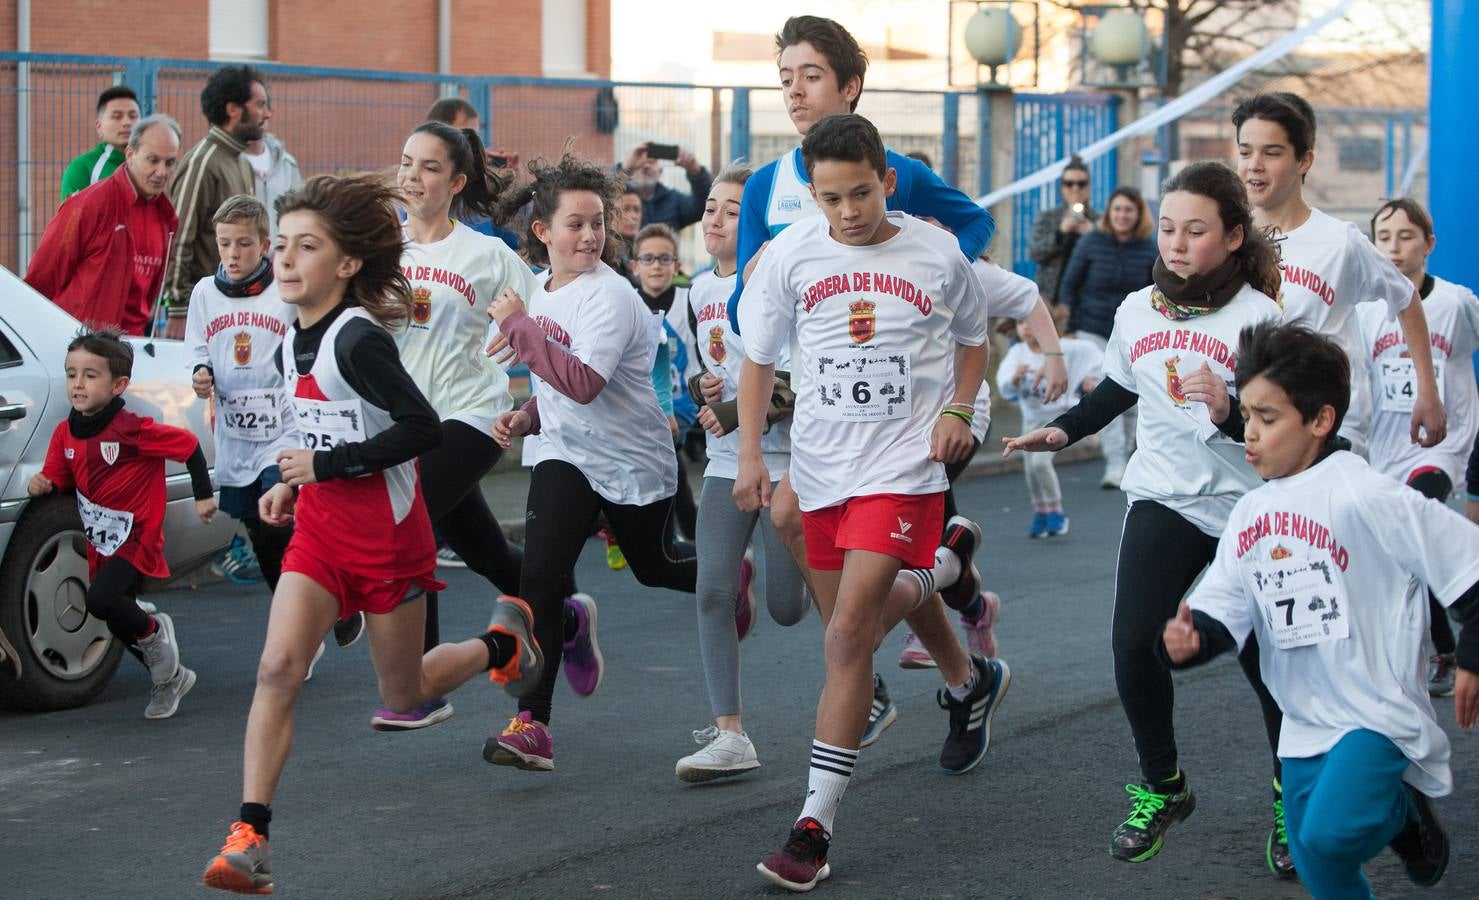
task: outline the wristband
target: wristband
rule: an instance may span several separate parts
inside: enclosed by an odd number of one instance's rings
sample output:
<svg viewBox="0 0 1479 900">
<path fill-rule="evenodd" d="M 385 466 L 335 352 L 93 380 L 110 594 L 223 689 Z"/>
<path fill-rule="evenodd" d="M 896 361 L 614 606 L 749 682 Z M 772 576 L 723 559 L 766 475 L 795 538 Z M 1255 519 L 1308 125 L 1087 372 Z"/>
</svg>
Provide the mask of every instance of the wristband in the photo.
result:
<svg viewBox="0 0 1479 900">
<path fill-rule="evenodd" d="M 1045 357 L 1052 357 L 1063 358 L 1065 354 L 1061 351 L 1045 351 L 1042 355 Z"/>
<path fill-rule="evenodd" d="M 964 410 L 973 413 L 975 407 L 974 403 L 956 402 L 948 403 L 946 408 L 952 408 Z"/>
<path fill-rule="evenodd" d="M 949 416 L 958 418 L 965 422 L 969 425 L 973 424 L 973 416 L 958 410 L 947 408 L 940 413 L 941 418 Z"/>
</svg>

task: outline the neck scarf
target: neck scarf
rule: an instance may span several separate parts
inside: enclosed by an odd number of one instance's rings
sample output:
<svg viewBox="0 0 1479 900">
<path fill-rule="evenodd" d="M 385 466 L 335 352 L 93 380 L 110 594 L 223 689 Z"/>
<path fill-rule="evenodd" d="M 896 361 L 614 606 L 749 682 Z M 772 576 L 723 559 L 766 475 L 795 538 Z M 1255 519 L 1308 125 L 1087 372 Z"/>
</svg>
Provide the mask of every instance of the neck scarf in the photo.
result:
<svg viewBox="0 0 1479 900">
<path fill-rule="evenodd" d="M 124 406 L 124 400 L 121 396 L 113 398 L 99 413 L 90 416 L 73 409 L 69 414 L 68 423 L 70 432 L 74 438 L 82 439 L 91 438 L 102 432 L 116 415 Z"/>
<path fill-rule="evenodd" d="M 1246 283 L 1239 260 L 1234 256 L 1230 256 L 1221 265 L 1209 272 L 1196 274 L 1184 279 L 1168 269 L 1158 256 L 1153 267 L 1154 288 L 1151 297 L 1151 306 L 1171 321 L 1181 321 L 1212 312 L 1225 306 Z"/>
<path fill-rule="evenodd" d="M 241 281 L 231 281 L 225 273 L 224 265 L 219 265 L 214 277 L 214 285 L 224 295 L 231 298 L 240 298 L 260 295 L 273 281 L 273 271 L 270 259 L 264 258 L 254 272 Z"/>
</svg>

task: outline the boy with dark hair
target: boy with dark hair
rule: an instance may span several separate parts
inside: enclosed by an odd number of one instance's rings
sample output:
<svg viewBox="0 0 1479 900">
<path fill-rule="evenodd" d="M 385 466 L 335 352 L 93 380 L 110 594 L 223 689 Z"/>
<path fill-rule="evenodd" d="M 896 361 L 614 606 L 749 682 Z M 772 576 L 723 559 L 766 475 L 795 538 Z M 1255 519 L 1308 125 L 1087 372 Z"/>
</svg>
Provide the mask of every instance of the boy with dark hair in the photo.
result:
<svg viewBox="0 0 1479 900">
<path fill-rule="evenodd" d="M 1448 841 L 1429 799 L 1452 792 L 1449 740 L 1436 721 L 1419 666 L 1426 629 L 1426 584 L 1464 625 L 1458 650 L 1456 722 L 1467 730 L 1479 715 L 1479 584 L 1479 530 L 1456 513 L 1376 471 L 1352 452 L 1337 450 L 1334 440 L 1349 402 L 1349 375 L 1345 348 L 1303 327 L 1265 323 L 1244 330 L 1238 347 L 1236 380 L 1249 461 L 1266 483 L 1238 500 L 1211 568 L 1164 629 L 1159 650 L 1173 668 L 1199 665 L 1256 637 L 1263 678 L 1284 713 L 1278 753 L 1283 765 L 1283 799 L 1290 851 L 1302 881 L 1315 897 L 1371 896 L 1361 865 L 1389 845 L 1403 861 L 1410 879 L 1422 887 L 1436 884 L 1448 863 Z"/>
<path fill-rule="evenodd" d="M 29 481 L 28 493 L 34 497 L 75 488 L 77 504 L 88 546 L 89 586 L 86 597 L 87 612 L 106 622 L 110 631 L 148 668 L 152 684 L 146 719 L 169 718 L 196 681 L 195 673 L 181 664 L 173 623 L 166 613 L 146 614 L 137 601 L 144 577 L 163 578 L 170 574 L 163 555 L 163 525 L 166 508 L 164 460 L 184 462 L 189 470 L 199 518 L 209 524 L 216 510 L 208 468 L 196 437 L 185 429 L 160 424 L 125 410 L 122 395 L 130 383 L 134 348 L 113 331 L 83 331 L 68 346 L 65 367 L 69 398 L 74 411 L 54 430 L 43 469 Z"/>
<path fill-rule="evenodd" d="M 65 201 L 71 195 L 110 176 L 124 162 L 126 149 L 133 126 L 140 119 L 141 111 L 135 92 L 125 84 L 110 86 L 100 94 L 97 102 L 95 129 L 100 142 L 97 146 L 73 159 L 64 170 L 61 183 L 61 200 Z"/>
<path fill-rule="evenodd" d="M 803 145 L 810 192 L 823 214 L 780 235 L 757 268 L 740 309 L 746 357 L 739 380 L 739 467 L 733 493 L 742 510 L 750 513 L 770 504 L 771 483 L 760 445 L 777 362 L 796 336 L 792 370 L 798 373 L 790 468 L 801 506 L 813 592 L 826 626 L 826 681 L 820 702 L 806 800 L 786 845 L 757 866 L 766 879 L 793 891 L 806 891 L 830 874 L 827 857 L 835 812 L 856 763 L 873 698 L 872 656 L 883 636 L 911 610 L 887 602 L 902 566 L 929 568 L 937 562 L 934 536 L 946 530 L 943 497 L 948 484 L 944 465 L 971 452 L 974 401 L 986 368 L 987 312 L 980 285 L 950 233 L 907 215 L 887 212 L 887 199 L 898 183 L 875 127 L 861 116 L 829 116 L 809 132 Z M 1005 663 L 973 655 L 966 682 L 941 691 L 939 701 L 952 714 L 952 736 L 978 761 L 989 741 L 990 722 L 1011 680 Z M 949 531 L 972 531 L 971 548 L 980 536 L 975 524 L 957 516 Z"/>
</svg>

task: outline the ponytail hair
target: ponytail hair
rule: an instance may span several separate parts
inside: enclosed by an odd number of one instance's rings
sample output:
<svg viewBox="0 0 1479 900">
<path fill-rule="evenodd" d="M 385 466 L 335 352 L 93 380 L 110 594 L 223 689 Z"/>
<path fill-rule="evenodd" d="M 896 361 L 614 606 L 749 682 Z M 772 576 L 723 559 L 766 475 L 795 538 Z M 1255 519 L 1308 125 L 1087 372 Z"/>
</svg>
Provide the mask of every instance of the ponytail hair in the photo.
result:
<svg viewBox="0 0 1479 900">
<path fill-rule="evenodd" d="M 360 269 L 349 279 L 345 294 L 347 302 L 364 308 L 381 326 L 392 327 L 407 321 L 412 307 L 411 286 L 400 268 L 403 246 L 402 231 L 395 205 L 398 193 L 373 175 L 348 176 L 318 175 L 307 180 L 302 186 L 279 197 L 275 203 L 279 218 L 288 213 L 301 211 L 314 213 L 341 253 L 361 261 Z"/>
<path fill-rule="evenodd" d="M 621 269 L 621 256 L 627 242 L 615 231 L 615 213 L 617 202 L 625 188 L 625 183 L 595 164 L 574 154 L 568 143 L 559 161 L 553 163 L 542 157 L 531 160 L 526 167 L 532 179 L 507 192 L 499 201 L 500 218 L 505 221 L 529 204 L 527 219 L 520 231 L 521 253 L 533 265 L 548 267 L 550 263 L 548 249 L 532 230 L 535 220 L 551 227 L 563 193 L 574 191 L 587 191 L 597 194 L 603 205 L 605 239 L 601 259 L 614 269 Z"/>
<path fill-rule="evenodd" d="M 1278 249 L 1264 232 L 1254 226 L 1245 187 L 1234 171 L 1223 162 L 1203 161 L 1189 165 L 1166 181 L 1162 189 L 1162 196 L 1177 191 L 1203 196 L 1215 202 L 1225 234 L 1241 227 L 1244 241 L 1232 253 L 1239 261 L 1244 278 L 1250 286 L 1272 298 L 1278 297 L 1282 280 Z"/>
<path fill-rule="evenodd" d="M 454 173 L 464 175 L 466 179 L 465 187 L 452 199 L 452 215 L 461 220 L 471 216 L 488 217 L 498 224 L 503 222 L 496 215 L 499 197 L 512 180 L 512 175 L 490 167 L 480 136 L 474 129 L 459 129 L 439 121 L 428 121 L 414 128 L 412 135 L 426 133 L 438 138 L 446 148 Z"/>
</svg>

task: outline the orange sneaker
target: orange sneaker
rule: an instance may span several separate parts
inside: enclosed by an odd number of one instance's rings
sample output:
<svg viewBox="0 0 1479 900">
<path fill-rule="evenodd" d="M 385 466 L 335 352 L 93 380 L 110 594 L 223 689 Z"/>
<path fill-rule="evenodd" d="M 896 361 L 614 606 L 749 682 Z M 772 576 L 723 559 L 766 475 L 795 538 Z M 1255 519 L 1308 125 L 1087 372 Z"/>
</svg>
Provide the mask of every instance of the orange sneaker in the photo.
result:
<svg viewBox="0 0 1479 900">
<path fill-rule="evenodd" d="M 206 886 L 231 892 L 247 894 L 273 894 L 274 884 L 271 873 L 268 840 L 259 834 L 251 825 L 239 821 L 232 824 L 231 831 L 219 854 L 211 862 L 203 874 L 203 882 Z"/>
<path fill-rule="evenodd" d="M 490 680 L 503 686 L 506 691 L 517 698 L 531 691 L 540 680 L 544 663 L 542 651 L 533 636 L 534 616 L 528 604 L 518 597 L 499 596 L 487 631 L 501 633 L 514 638 L 518 645 L 518 651 L 514 658 L 488 672 Z"/>
</svg>

